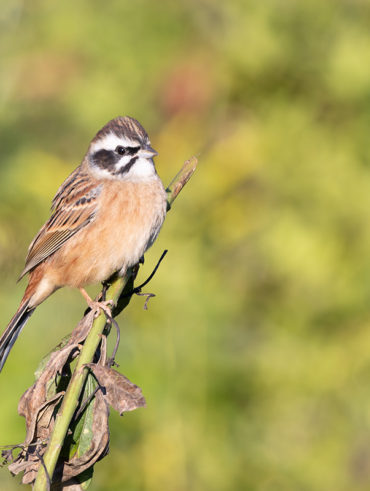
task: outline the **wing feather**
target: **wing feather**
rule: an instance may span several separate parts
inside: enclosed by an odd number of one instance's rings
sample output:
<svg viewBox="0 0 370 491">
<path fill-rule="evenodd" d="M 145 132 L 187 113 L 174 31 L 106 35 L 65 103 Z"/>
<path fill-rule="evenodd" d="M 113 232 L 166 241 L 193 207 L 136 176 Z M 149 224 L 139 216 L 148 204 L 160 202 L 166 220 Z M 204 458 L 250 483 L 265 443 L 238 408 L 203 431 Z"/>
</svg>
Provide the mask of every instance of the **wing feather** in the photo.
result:
<svg viewBox="0 0 370 491">
<path fill-rule="evenodd" d="M 25 267 L 21 274 L 20 279 L 26 274 L 48 257 L 54 253 L 67 241 L 80 230 L 93 221 L 97 211 L 97 199 L 102 189 L 102 185 L 92 180 L 79 166 L 64 182 L 58 190 L 53 200 L 51 209 L 52 213 L 49 219 L 40 230 L 30 245 L 26 261 Z"/>
</svg>

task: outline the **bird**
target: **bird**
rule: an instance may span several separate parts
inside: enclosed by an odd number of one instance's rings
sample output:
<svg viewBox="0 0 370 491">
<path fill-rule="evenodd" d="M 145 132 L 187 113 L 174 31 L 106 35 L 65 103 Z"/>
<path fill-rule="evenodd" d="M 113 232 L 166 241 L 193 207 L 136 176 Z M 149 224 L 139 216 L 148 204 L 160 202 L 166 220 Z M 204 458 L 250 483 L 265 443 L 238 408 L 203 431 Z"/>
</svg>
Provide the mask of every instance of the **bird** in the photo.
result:
<svg viewBox="0 0 370 491">
<path fill-rule="evenodd" d="M 166 215 L 167 202 L 165 189 L 155 167 L 153 159 L 158 153 L 152 148 L 147 132 L 137 120 L 128 116 L 118 116 L 107 123 L 93 138 L 80 164 L 61 185 L 52 201 L 51 215 L 30 244 L 24 268 L 19 279 L 28 274 L 29 281 L 19 307 L 0 338 L 0 371 L 2 370 L 10 351 L 23 328 L 36 308 L 53 293 L 64 286 L 78 288 L 91 308 L 96 311 L 109 309 L 107 302 L 94 302 L 85 290 L 86 285 L 104 282 L 114 274 L 124 275 L 127 269 L 137 264 L 158 236 Z"/>
</svg>

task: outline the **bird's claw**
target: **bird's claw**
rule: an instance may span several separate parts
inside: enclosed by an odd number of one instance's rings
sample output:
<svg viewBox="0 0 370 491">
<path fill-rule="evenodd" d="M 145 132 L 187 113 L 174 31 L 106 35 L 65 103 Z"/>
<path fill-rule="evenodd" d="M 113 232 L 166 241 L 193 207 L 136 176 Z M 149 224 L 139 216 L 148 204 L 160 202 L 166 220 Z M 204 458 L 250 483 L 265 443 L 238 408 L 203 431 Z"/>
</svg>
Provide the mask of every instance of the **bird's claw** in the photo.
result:
<svg viewBox="0 0 370 491">
<path fill-rule="evenodd" d="M 115 305 L 113 300 L 108 300 L 106 301 L 92 301 L 89 305 L 90 309 L 95 312 L 94 313 L 94 318 L 98 317 L 100 313 L 100 310 L 102 310 L 108 318 L 112 318 L 112 308 Z"/>
</svg>

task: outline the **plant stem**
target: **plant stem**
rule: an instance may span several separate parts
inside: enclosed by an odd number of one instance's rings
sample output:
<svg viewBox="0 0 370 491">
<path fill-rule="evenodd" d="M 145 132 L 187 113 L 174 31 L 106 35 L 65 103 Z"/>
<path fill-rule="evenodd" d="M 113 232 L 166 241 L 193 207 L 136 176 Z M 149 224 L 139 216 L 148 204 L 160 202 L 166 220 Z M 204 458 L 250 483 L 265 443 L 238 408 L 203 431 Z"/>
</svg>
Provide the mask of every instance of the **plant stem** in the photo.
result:
<svg viewBox="0 0 370 491">
<path fill-rule="evenodd" d="M 47 448 L 43 458 L 44 462 L 44 466 L 40 465 L 36 479 L 34 484 L 33 491 L 47 491 L 48 487 L 48 481 L 45 469 L 46 469 L 52 483 L 53 481 L 53 476 L 62 447 L 70 424 L 77 407 L 81 392 L 88 373 L 85 365 L 92 362 L 96 351 L 101 340 L 101 336 L 105 327 L 107 320 L 105 314 L 101 313 L 94 321 L 82 348 L 75 368 L 66 392 L 63 399 L 62 405 L 56 417 L 55 422 L 54 429 Z M 194 156 L 183 165 L 180 171 L 171 182 L 167 189 L 167 208 L 170 209 L 172 204 L 195 170 L 197 163 L 197 159 Z M 108 290 L 106 296 L 106 300 L 113 300 L 116 306 L 125 287 L 129 286 L 129 291 L 132 291 L 132 270 L 130 269 L 124 277 L 115 279 Z M 125 299 L 125 307 L 128 303 L 130 299 Z"/>
<path fill-rule="evenodd" d="M 106 318 L 105 314 L 100 314 L 94 321 L 79 356 L 74 372 L 63 400 L 61 408 L 56 417 L 54 429 L 46 451 L 44 455 L 44 463 L 51 480 L 68 428 L 78 404 L 80 394 L 89 370 L 84 368 L 85 365 L 92 362 L 95 352 L 99 345 L 104 328 L 106 324 Z M 131 276 L 131 269 L 124 277 L 116 279 L 112 284 L 107 293 L 107 300 L 111 299 L 116 303 L 120 295 Z M 35 491 L 42 491 L 47 489 L 47 477 L 44 468 L 40 467 L 33 489 Z"/>
<path fill-rule="evenodd" d="M 198 163 L 198 159 L 194 156 L 187 160 L 184 164 L 180 170 L 173 179 L 168 186 L 166 190 L 167 194 L 167 209 L 169 210 L 180 192 L 189 180 L 195 171 Z"/>
</svg>

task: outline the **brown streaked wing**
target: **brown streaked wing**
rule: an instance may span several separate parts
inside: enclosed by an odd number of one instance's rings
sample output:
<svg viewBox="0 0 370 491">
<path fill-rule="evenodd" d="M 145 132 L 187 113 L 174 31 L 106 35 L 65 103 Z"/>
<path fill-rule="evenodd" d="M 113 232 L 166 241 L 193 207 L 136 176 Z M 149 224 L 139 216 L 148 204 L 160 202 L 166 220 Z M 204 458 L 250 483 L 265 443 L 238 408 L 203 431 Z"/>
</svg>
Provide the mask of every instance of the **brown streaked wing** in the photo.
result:
<svg viewBox="0 0 370 491">
<path fill-rule="evenodd" d="M 97 209 L 97 198 L 102 190 L 102 185 L 93 180 L 84 172 L 78 167 L 64 182 L 57 191 L 52 203 L 52 214 L 49 219 L 40 230 L 30 245 L 26 261 L 25 267 L 21 274 L 19 279 L 48 257 L 54 253 L 68 240 L 80 230 L 90 223 L 94 219 Z"/>
</svg>

